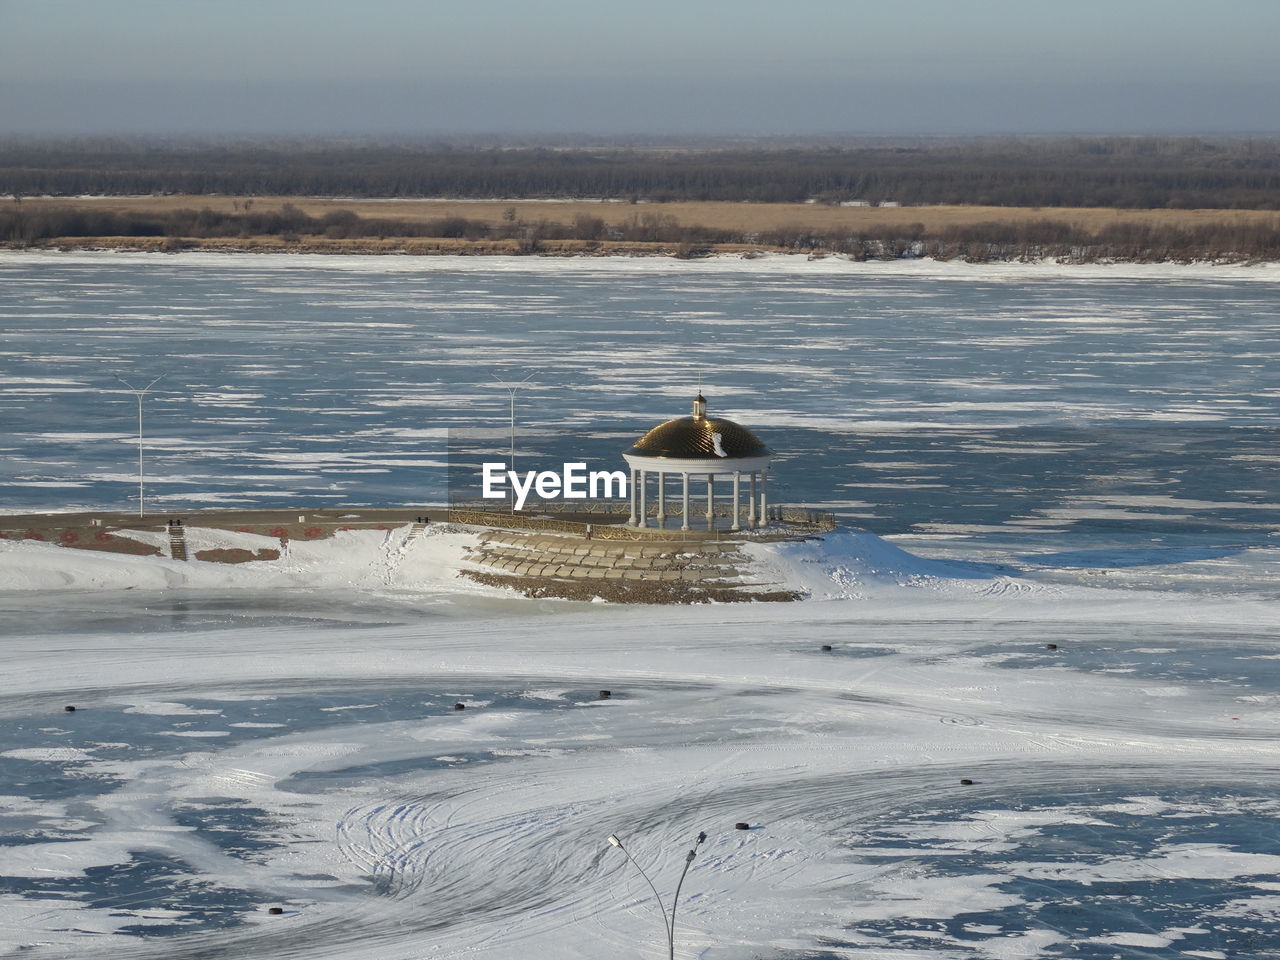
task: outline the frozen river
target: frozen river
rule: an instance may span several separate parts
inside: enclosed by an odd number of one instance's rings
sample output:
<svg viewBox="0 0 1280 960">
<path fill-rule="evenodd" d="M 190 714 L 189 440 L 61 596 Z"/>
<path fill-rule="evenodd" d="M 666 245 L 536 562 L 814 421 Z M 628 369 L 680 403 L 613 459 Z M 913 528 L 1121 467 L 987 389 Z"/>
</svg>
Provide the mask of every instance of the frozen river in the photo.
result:
<svg viewBox="0 0 1280 960">
<path fill-rule="evenodd" d="M 67 958 L 578 958 L 663 956 L 662 928 L 643 882 L 603 840 L 616 832 L 668 892 L 692 836 L 710 834 L 684 888 L 676 955 L 686 958 L 1259 958 L 1280 956 L 1278 543 L 1280 272 L 1248 269 L 863 264 L 785 259 L 716 262 L 10 254 L 0 257 L 0 415 L 5 419 L 0 485 L 7 510 L 126 507 L 132 492 L 134 405 L 111 376 L 166 377 L 148 412 L 155 500 L 174 512 L 201 507 L 419 503 L 443 500 L 449 431 L 503 430 L 507 401 L 491 378 L 538 372 L 520 407 L 529 458 L 579 454 L 609 462 L 645 427 L 684 412 L 700 378 L 714 410 L 753 427 L 781 454 L 782 499 L 824 505 L 910 552 L 853 535 L 777 560 L 822 598 L 799 604 L 647 609 L 515 599 L 450 577 L 464 533 L 440 530 L 409 545 L 399 530 L 325 542 L 270 583 L 148 559 L 108 571 L 41 543 L 0 544 L 0 955 Z"/>
<path fill-rule="evenodd" d="M 126 506 L 133 491 L 135 406 L 114 375 L 144 382 L 165 375 L 148 407 L 154 501 L 167 507 L 441 503 L 448 431 L 506 430 L 507 396 L 492 379 L 535 377 L 520 399 L 521 451 L 533 463 L 577 455 L 618 466 L 618 453 L 649 425 L 684 414 L 700 382 L 717 412 L 756 428 L 784 459 L 776 473 L 783 497 L 830 507 L 880 533 L 986 527 L 1157 535 L 1212 532 L 1217 543 L 1254 542 L 1280 495 L 1274 471 L 1280 392 L 1280 272 L 1272 268 L 1078 268 L 755 261 L 586 260 L 10 254 L 0 259 L 0 413 L 6 424 L 1 478 L 6 509 Z"/>
</svg>

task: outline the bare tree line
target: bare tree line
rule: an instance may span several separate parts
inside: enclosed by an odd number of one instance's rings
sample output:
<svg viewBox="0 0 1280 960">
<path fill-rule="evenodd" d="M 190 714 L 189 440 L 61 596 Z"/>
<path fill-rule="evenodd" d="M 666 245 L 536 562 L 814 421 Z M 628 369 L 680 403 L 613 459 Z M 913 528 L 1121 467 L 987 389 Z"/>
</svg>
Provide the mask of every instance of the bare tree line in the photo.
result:
<svg viewBox="0 0 1280 960">
<path fill-rule="evenodd" d="M 367 197 L 556 198 L 591 197 L 653 201 L 864 202 L 874 203 L 1161 208 L 1280 209 L 1280 142 L 1272 140 L 1213 141 L 1194 138 L 1101 137 L 1046 140 L 988 140 L 856 145 L 732 145 L 702 148 L 649 147 L 569 148 L 387 143 L 153 143 L 111 140 L 0 142 L 0 193 L 24 196 L 194 194 Z"/>
<path fill-rule="evenodd" d="M 759 232 L 748 232 L 680 223 L 675 217 L 657 212 L 637 212 L 621 223 L 609 224 L 599 217 L 579 215 L 570 223 L 520 220 L 513 209 L 497 224 L 454 216 L 423 222 L 363 217 L 344 209 L 313 217 L 286 203 L 280 210 L 226 213 L 207 209 L 160 212 L 104 212 L 67 207 L 28 206 L 14 202 L 0 207 L 0 243 L 12 247 L 38 246 L 65 238 L 166 238 L 163 249 L 180 250 L 198 240 L 273 237 L 295 244 L 308 238 L 341 241 L 429 238 L 463 241 L 514 241 L 513 252 L 535 254 L 558 242 L 572 241 L 579 252 L 591 252 L 608 243 L 663 245 L 663 251 L 686 257 L 705 255 L 726 244 L 813 254 L 841 254 L 857 260 L 923 257 L 977 261 L 1052 258 L 1076 260 L 1183 261 L 1199 260 L 1280 261 L 1280 216 L 1270 224 L 1219 222 L 1193 226 L 1118 222 L 1092 229 L 1049 218 L 1027 221 L 993 221 L 933 228 L 920 224 L 823 231 L 800 225 Z"/>
</svg>

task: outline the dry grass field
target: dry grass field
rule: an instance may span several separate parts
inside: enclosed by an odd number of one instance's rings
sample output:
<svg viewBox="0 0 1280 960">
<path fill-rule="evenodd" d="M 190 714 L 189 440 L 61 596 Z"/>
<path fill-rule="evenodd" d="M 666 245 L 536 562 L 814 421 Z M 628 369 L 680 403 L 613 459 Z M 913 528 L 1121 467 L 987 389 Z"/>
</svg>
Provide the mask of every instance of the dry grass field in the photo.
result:
<svg viewBox="0 0 1280 960">
<path fill-rule="evenodd" d="M 611 225 L 648 215 L 670 216 L 681 224 L 753 233 L 783 228 L 805 227 L 816 231 L 921 225 L 929 232 L 978 223 L 1051 220 L 1094 231 L 1115 223 L 1171 227 L 1190 227 L 1220 224 L 1280 227 L 1280 212 L 1259 210 L 1200 210 L 1042 207 L 954 206 L 874 207 L 841 207 L 812 204 L 721 202 L 630 203 L 618 202 L 510 200 L 504 201 L 416 200 L 405 199 L 383 200 L 283 197 L 242 197 L 207 195 L 175 195 L 147 197 L 29 198 L 21 202 L 26 209 L 54 206 L 118 212 L 155 212 L 206 208 L 228 213 L 244 212 L 247 204 L 253 212 L 266 212 L 289 204 L 316 218 L 338 210 L 349 210 L 362 217 L 420 221 L 456 217 L 496 224 L 513 215 L 524 222 L 546 221 L 571 225 L 578 216 L 598 217 Z"/>
<path fill-rule="evenodd" d="M 182 248 L 225 253 L 302 253 L 377 255 L 381 254 L 486 256 L 491 255 L 511 256 L 530 252 L 514 239 L 470 240 L 458 238 L 346 238 L 306 237 L 289 241 L 275 235 L 243 238 L 200 238 L 183 240 Z M 680 244 L 672 242 L 617 241 L 593 241 L 563 239 L 540 242 L 538 255 L 555 257 L 598 256 L 672 256 L 680 253 Z M 163 237 L 127 237 L 105 236 L 58 238 L 41 242 L 41 248 L 64 250 L 107 250 L 145 252 L 176 252 Z M 777 248 L 748 244 L 723 243 L 706 245 L 703 253 L 748 255 Z"/>
</svg>

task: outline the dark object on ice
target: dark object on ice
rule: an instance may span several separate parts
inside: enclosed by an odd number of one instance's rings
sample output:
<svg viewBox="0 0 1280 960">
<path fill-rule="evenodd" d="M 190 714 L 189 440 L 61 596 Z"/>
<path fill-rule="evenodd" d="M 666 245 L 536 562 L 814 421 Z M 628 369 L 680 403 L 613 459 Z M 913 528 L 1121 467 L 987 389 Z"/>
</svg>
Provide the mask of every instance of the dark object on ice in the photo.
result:
<svg viewBox="0 0 1280 960">
<path fill-rule="evenodd" d="M 750 830 L 750 824 L 746 822 L 738 822 L 734 825 L 736 830 Z"/>
<path fill-rule="evenodd" d="M 269 915 L 282 915 L 284 911 L 282 907 L 277 906 L 269 907 L 267 911 Z"/>
<path fill-rule="evenodd" d="M 965 778 L 960 780 L 960 785 L 973 785 L 974 781 L 971 779 Z"/>
<path fill-rule="evenodd" d="M 609 699 L 612 695 L 611 690 L 601 689 L 598 695 L 599 699 Z"/>
<path fill-rule="evenodd" d="M 64 711 L 69 713 L 76 711 L 76 707 L 72 705 L 68 705 L 64 707 Z"/>
<path fill-rule="evenodd" d="M 466 709 L 466 707 L 464 703 L 459 702 L 455 704 L 453 709 L 456 711 L 460 711 Z"/>
<path fill-rule="evenodd" d="M 1054 650 L 1058 649 L 1058 645 L 1055 643 L 1046 643 L 1046 649 L 1050 650 Z"/>
<path fill-rule="evenodd" d="M 820 649 L 825 652 L 832 651 L 833 647 L 829 644 L 823 644 Z"/>
</svg>

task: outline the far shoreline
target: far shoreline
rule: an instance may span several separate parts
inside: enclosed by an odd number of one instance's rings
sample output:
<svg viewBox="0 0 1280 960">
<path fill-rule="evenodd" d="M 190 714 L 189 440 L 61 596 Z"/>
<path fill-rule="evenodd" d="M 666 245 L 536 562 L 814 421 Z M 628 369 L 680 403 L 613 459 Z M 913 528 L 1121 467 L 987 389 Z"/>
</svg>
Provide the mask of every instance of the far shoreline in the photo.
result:
<svg viewBox="0 0 1280 960">
<path fill-rule="evenodd" d="M 785 251 L 729 250 L 689 259 L 666 253 L 517 254 L 503 251 L 481 254 L 441 250 L 434 254 L 416 254 L 399 249 L 360 251 L 331 249 L 321 252 L 290 247 L 239 249 L 208 245 L 171 252 L 136 247 L 88 244 L 72 246 L 0 247 L 0 267 L 25 263 L 36 265 L 60 261 L 104 265 L 171 265 L 192 268 L 231 268 L 248 263 L 280 269 L 308 269 L 382 273 L 489 272 L 544 274 L 571 272 L 586 274 L 700 272 L 829 278 L 849 276 L 976 280 L 1003 282 L 1046 279 L 1147 280 L 1231 280 L 1280 283 L 1280 261 L 1178 261 L 1100 260 L 1073 262 L 1053 258 L 975 261 L 911 257 L 857 260 L 840 254 L 810 254 Z"/>
<path fill-rule="evenodd" d="M 144 197 L 28 197 L 0 205 L 0 248 L 181 253 L 186 252 L 497 257 L 705 259 L 728 256 L 748 258 L 783 254 L 864 262 L 931 259 L 943 262 L 998 263 L 1002 262 L 1227 264 L 1280 263 L 1280 212 L 1266 210 L 1067 207 L 922 206 L 728 202 L 629 203 L 574 200 L 345 199 L 320 197 L 167 195 Z"/>
</svg>

